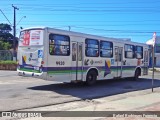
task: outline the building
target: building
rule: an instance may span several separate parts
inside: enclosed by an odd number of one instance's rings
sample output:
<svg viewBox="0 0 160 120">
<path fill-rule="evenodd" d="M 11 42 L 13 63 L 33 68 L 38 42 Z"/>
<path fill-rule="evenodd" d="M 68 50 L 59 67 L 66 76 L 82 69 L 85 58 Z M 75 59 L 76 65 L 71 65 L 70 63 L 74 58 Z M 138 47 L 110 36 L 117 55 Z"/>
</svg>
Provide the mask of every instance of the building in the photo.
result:
<svg viewBox="0 0 160 120">
<path fill-rule="evenodd" d="M 156 67 L 160 67 L 160 36 L 156 36 L 155 45 L 155 50 L 154 48 L 155 55 L 154 59 L 155 65 Z M 145 43 L 149 45 L 150 51 L 149 53 L 150 59 L 149 65 L 151 68 L 152 64 L 152 50 L 153 42 L 153 38 L 149 40 Z"/>
</svg>

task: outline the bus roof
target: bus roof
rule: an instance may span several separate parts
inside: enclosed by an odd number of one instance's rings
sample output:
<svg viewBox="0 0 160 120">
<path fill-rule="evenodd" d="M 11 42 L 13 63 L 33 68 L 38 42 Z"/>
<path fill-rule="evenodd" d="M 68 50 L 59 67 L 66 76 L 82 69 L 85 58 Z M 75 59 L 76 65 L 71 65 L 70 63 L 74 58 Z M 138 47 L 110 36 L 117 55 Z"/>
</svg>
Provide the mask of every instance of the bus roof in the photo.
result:
<svg viewBox="0 0 160 120">
<path fill-rule="evenodd" d="M 48 27 L 42 26 L 38 26 L 34 27 L 31 27 L 20 30 L 22 31 L 26 30 L 41 29 L 48 29 L 50 31 L 55 31 L 62 32 L 66 34 L 77 36 L 87 37 L 85 36 L 93 38 L 92 37 L 99 39 L 103 39 L 101 40 L 106 39 L 110 39 L 117 42 L 117 41 L 120 42 L 129 42 L 137 44 L 137 43 L 143 45 L 147 45 L 144 43 L 134 42 L 130 40 L 132 39 L 128 38 L 119 38 L 107 37 L 95 35 L 89 34 L 78 32 L 64 30 L 55 28 Z"/>
<path fill-rule="evenodd" d="M 22 29 L 21 31 L 33 29 L 44 29 L 48 27 L 42 26 L 37 26 L 35 27 L 30 27 Z"/>
</svg>

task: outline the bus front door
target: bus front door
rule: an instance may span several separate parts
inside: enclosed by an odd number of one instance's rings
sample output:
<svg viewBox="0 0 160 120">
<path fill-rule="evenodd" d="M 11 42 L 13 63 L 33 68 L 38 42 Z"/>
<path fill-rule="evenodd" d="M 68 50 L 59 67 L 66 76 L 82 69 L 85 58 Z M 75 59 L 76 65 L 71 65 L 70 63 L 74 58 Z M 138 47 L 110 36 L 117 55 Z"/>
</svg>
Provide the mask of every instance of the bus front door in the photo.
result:
<svg viewBox="0 0 160 120">
<path fill-rule="evenodd" d="M 72 66 L 72 73 L 71 71 L 72 80 L 83 80 L 83 44 L 79 42 L 72 42 L 72 64 L 71 62 Z"/>
<path fill-rule="evenodd" d="M 123 61 L 123 48 L 121 47 L 116 47 L 115 50 L 115 59 L 116 69 L 116 73 L 115 71 L 116 75 L 115 73 L 115 78 L 121 78 L 122 77 L 122 73 Z"/>
</svg>

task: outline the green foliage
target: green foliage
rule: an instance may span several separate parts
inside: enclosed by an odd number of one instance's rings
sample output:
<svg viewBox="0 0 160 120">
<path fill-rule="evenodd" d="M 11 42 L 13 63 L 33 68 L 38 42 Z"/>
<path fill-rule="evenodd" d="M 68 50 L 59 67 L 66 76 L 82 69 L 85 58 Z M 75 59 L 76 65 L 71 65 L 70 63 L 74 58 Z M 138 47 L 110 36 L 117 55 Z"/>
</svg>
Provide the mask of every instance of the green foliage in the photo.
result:
<svg viewBox="0 0 160 120">
<path fill-rule="evenodd" d="M 10 33 L 4 33 L 0 32 L 0 40 L 7 41 L 5 42 L 10 41 L 12 42 L 13 40 L 13 35 Z"/>
<path fill-rule="evenodd" d="M 0 64 L 9 64 L 7 65 L 15 64 L 16 66 L 17 62 L 15 61 L 11 61 L 7 60 L 9 61 L 0 61 Z"/>
<path fill-rule="evenodd" d="M 0 31 L 3 33 L 8 33 L 12 30 L 10 25 L 2 23 L 0 25 Z"/>
<path fill-rule="evenodd" d="M 1 23 L 0 26 L 0 40 L 7 41 L 8 41 L 12 39 L 13 39 L 13 35 L 10 33 L 11 31 L 12 30 L 10 25 Z"/>
<path fill-rule="evenodd" d="M 13 35 L 10 33 L 12 29 L 11 30 L 11 26 L 7 24 L 1 23 L 0 26 L 0 50 L 9 50 L 11 47 L 13 43 Z"/>
<path fill-rule="evenodd" d="M 11 44 L 8 42 L 6 42 L 0 41 L 0 50 L 9 50 L 11 48 Z"/>
</svg>

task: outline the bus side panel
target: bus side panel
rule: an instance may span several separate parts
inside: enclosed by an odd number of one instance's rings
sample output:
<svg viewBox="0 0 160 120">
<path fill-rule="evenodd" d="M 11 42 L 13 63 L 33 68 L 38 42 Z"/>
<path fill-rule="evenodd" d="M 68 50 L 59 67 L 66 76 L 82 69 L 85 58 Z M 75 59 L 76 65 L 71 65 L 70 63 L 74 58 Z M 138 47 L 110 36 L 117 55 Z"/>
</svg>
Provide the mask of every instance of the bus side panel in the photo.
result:
<svg viewBox="0 0 160 120">
<path fill-rule="evenodd" d="M 47 70 L 48 64 L 48 30 L 47 27 L 44 31 L 44 43 L 43 41 L 44 47 L 43 60 L 44 64 L 43 62 L 43 70 L 42 79 L 47 80 L 48 80 Z"/>
<path fill-rule="evenodd" d="M 112 58 L 99 58 L 99 60 L 102 60 L 101 68 L 99 69 L 99 73 L 98 80 L 104 80 L 105 78 L 105 80 L 109 79 L 113 79 L 114 77 L 114 71 L 112 71 L 113 64 L 111 62 Z"/>
<path fill-rule="evenodd" d="M 138 59 L 134 58 L 134 51 L 130 51 L 131 45 L 133 49 L 133 45 L 135 44 L 125 43 L 127 44 L 123 44 L 124 49 L 123 52 L 124 53 L 123 57 L 123 61 L 122 74 L 122 78 L 130 77 L 134 77 L 136 66 L 137 68 L 137 60 Z"/>
<path fill-rule="evenodd" d="M 84 70 L 87 72 L 85 72 L 86 74 L 84 74 L 84 78 L 85 76 L 84 80 L 86 79 L 86 75 L 87 75 L 88 71 L 93 70 L 93 69 L 98 71 L 98 75 L 97 80 L 112 79 L 113 79 L 113 72 L 111 70 L 112 66 L 111 65 L 111 59 L 107 58 L 93 57 L 95 58 L 91 57 L 85 57 L 84 60 Z"/>
<path fill-rule="evenodd" d="M 54 31 L 50 30 L 49 32 L 48 30 L 46 41 L 46 47 L 47 51 L 46 49 L 47 53 L 46 51 L 47 57 L 46 55 L 47 61 L 46 72 L 47 76 L 47 80 L 62 82 L 70 82 L 71 80 L 71 53 L 70 54 L 69 56 L 53 55 L 50 54 L 50 50 L 49 41 L 50 41 L 49 39 L 49 35 L 50 33 L 55 34 L 66 35 L 62 33 L 56 33 L 56 31 Z M 70 50 L 71 52 L 71 47 L 70 46 Z"/>
<path fill-rule="evenodd" d="M 47 78 L 48 80 L 52 80 L 62 82 L 70 82 L 71 80 L 71 73 L 70 75 L 71 71 L 71 67 L 69 66 L 70 62 L 69 57 L 65 57 L 63 56 L 59 57 L 48 55 L 48 60 L 47 75 L 48 77 Z"/>
</svg>

